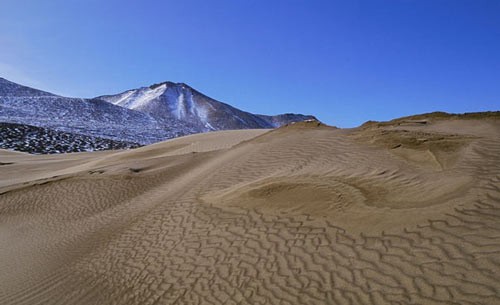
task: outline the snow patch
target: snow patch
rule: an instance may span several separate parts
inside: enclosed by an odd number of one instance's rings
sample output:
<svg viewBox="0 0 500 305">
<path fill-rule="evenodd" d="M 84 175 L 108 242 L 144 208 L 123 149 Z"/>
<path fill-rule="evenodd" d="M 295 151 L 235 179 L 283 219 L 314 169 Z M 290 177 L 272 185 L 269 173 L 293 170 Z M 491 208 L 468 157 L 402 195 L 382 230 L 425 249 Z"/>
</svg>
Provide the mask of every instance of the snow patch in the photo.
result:
<svg viewBox="0 0 500 305">
<path fill-rule="evenodd" d="M 181 90 L 181 92 L 177 98 L 176 113 L 176 118 L 180 120 L 185 117 L 186 113 L 186 111 L 184 101 L 184 94 Z"/>
<path fill-rule="evenodd" d="M 111 101 L 113 104 L 121 106 L 122 104 L 126 102 L 126 101 L 130 96 L 136 92 L 136 90 L 130 90 L 118 96 L 115 100 Z"/>
<path fill-rule="evenodd" d="M 137 90 L 133 90 L 126 92 L 118 97 L 117 99 L 108 99 L 108 101 L 116 105 L 131 109 L 135 109 L 139 108 L 143 106 L 162 95 L 165 91 L 167 87 L 165 83 L 153 89 L 149 88 L 142 88 Z"/>
<path fill-rule="evenodd" d="M 210 123 L 206 122 L 205 125 L 205 127 L 209 129 L 214 131 L 217 130 L 217 129 L 213 127 Z"/>
</svg>

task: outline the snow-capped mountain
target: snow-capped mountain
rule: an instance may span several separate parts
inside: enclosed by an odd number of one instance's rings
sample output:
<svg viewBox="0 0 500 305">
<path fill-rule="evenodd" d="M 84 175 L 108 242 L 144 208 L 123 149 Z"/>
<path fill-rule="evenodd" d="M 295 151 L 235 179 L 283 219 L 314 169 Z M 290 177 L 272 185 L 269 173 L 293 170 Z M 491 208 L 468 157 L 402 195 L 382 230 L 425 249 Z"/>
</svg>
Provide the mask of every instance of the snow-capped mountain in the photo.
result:
<svg viewBox="0 0 500 305">
<path fill-rule="evenodd" d="M 202 94 L 185 84 L 168 82 L 126 91 L 119 94 L 102 96 L 90 99 L 65 97 L 24 86 L 0 78 L 0 122 L 26 124 L 64 132 L 143 144 L 148 144 L 183 135 L 216 130 L 258 128 L 273 128 L 290 122 L 314 118 L 309 116 L 290 114 L 274 116 L 257 115 L 242 111 L 224 103 L 219 102 Z"/>
<path fill-rule="evenodd" d="M 192 126 L 200 132 L 216 130 L 254 128 L 273 128 L 296 120 L 300 121 L 314 118 L 311 116 L 307 116 L 290 114 L 275 116 L 271 116 L 257 115 L 242 111 L 227 104 L 218 101 L 203 94 L 183 83 L 164 82 L 150 86 L 126 91 L 115 95 L 101 96 L 96 98 L 104 100 L 116 105 L 146 113 L 154 117 L 159 120 L 176 121 L 184 122 Z"/>
</svg>

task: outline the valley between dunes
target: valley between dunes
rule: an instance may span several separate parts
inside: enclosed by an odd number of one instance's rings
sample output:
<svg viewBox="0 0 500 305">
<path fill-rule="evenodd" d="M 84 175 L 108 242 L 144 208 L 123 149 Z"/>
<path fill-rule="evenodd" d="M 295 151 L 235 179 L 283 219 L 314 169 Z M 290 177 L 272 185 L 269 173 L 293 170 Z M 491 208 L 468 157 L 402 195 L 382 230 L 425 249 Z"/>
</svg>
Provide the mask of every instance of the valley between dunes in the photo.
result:
<svg viewBox="0 0 500 305">
<path fill-rule="evenodd" d="M 367 123 L 357 129 L 337 129 L 313 121 L 292 124 L 275 130 L 252 130 L 224 131 L 188 136 L 131 150 L 51 155 L 36 155 L 0 150 L 0 304 L 443 304 L 500 304 L 500 121 L 497 117 L 435 117 L 431 115 L 378 123 Z"/>
</svg>

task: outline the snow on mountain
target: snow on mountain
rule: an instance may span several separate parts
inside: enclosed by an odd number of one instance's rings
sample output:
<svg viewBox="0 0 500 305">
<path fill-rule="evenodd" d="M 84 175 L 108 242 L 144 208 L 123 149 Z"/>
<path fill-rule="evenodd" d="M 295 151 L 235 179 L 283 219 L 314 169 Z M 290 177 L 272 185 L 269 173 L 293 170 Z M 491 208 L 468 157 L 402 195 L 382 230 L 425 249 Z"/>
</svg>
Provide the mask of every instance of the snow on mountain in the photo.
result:
<svg viewBox="0 0 500 305">
<path fill-rule="evenodd" d="M 147 88 L 132 90 L 127 91 L 121 94 L 114 96 L 110 96 L 106 101 L 110 102 L 116 105 L 131 109 L 138 109 L 144 104 L 148 102 L 153 99 L 157 98 L 163 94 L 166 89 L 166 85 L 163 85 L 153 89 Z"/>
<path fill-rule="evenodd" d="M 312 116 L 307 116 L 291 114 L 276 116 L 257 115 L 242 111 L 229 105 L 208 97 L 185 84 L 181 83 L 164 82 L 162 83 L 127 91 L 116 95 L 100 96 L 98 98 L 123 107 L 149 114 L 159 120 L 180 121 L 187 123 L 202 132 L 214 130 L 254 128 L 271 128 L 278 127 L 284 124 L 289 123 L 293 120 L 300 121 L 313 118 Z"/>
<path fill-rule="evenodd" d="M 168 82 L 126 91 L 119 94 L 102 96 L 90 99 L 64 97 L 17 84 L 0 77 L 0 122 L 32 125 L 58 131 L 114 140 L 138 143 L 144 145 L 184 135 L 215 130 L 259 128 L 271 128 L 295 121 L 301 121 L 315 117 L 292 114 L 273 116 L 257 115 L 242 111 L 229 105 L 215 100 L 204 95 L 185 84 Z"/>
</svg>

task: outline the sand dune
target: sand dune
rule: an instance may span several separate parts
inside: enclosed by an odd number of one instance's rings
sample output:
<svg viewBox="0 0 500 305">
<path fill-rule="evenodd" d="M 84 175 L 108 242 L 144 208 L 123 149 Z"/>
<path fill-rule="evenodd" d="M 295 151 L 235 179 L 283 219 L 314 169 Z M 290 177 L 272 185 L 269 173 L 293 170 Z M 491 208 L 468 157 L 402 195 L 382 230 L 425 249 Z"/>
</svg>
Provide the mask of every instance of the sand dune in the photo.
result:
<svg viewBox="0 0 500 305">
<path fill-rule="evenodd" d="M 355 129 L 337 129 L 313 122 L 293 124 L 274 130 L 225 131 L 185 137 L 132 150 L 38 156 L 0 150 L 0 304 L 500 304 L 500 120 L 496 116 L 476 117 L 419 116 L 382 123 L 369 123 Z"/>
</svg>

